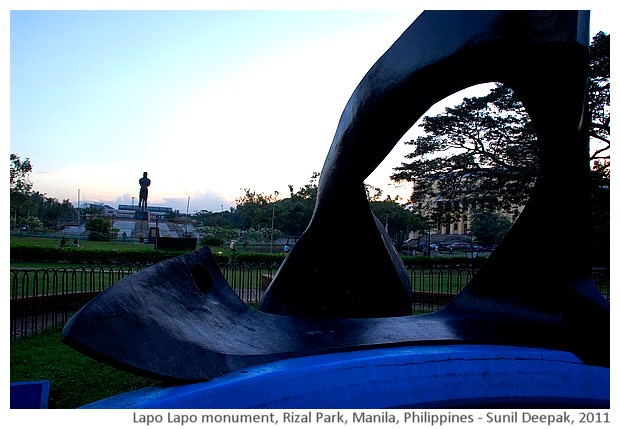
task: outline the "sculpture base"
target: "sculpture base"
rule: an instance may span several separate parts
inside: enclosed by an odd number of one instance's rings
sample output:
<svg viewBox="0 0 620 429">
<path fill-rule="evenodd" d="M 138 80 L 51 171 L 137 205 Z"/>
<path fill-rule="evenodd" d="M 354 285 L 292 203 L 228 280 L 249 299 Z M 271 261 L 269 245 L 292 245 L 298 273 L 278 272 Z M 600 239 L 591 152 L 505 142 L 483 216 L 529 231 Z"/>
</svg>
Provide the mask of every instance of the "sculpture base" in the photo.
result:
<svg viewBox="0 0 620 429">
<path fill-rule="evenodd" d="M 134 219 L 137 220 L 146 221 L 150 221 L 150 212 L 137 210 L 138 211 L 135 211 Z"/>
<path fill-rule="evenodd" d="M 440 345 L 433 346 L 394 347 L 292 358 L 247 368 L 204 382 L 172 387 L 150 387 L 107 398 L 84 406 L 83 408 L 185 409 L 306 409 L 465 408 L 608 408 L 610 401 L 610 368 L 586 365 L 570 352 L 523 347 L 476 345 Z"/>
<path fill-rule="evenodd" d="M 157 238 L 155 250 L 178 250 L 195 251 L 197 246 L 197 237 L 159 237 Z"/>
</svg>

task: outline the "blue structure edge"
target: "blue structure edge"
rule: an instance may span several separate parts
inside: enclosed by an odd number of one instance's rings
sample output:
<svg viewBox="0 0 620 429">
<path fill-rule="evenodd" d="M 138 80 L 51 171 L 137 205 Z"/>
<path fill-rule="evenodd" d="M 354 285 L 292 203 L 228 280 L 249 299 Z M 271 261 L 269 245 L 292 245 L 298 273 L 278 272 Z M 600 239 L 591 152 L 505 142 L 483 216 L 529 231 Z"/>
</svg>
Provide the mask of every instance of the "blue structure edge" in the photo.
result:
<svg viewBox="0 0 620 429">
<path fill-rule="evenodd" d="M 244 369 L 217 378 L 210 381 L 171 387 L 151 387 L 125 393 L 89 404 L 82 408 L 187 409 L 336 409 L 425 408 L 477 408 L 484 407 L 507 408 L 610 408 L 610 369 L 585 364 L 570 352 L 524 347 L 472 345 L 434 345 L 385 348 L 318 355 L 287 359 Z"/>
<path fill-rule="evenodd" d="M 44 409 L 48 407 L 48 403 L 50 388 L 50 380 L 41 380 L 39 381 L 32 381 L 14 382 L 10 383 L 10 409 Z"/>
</svg>

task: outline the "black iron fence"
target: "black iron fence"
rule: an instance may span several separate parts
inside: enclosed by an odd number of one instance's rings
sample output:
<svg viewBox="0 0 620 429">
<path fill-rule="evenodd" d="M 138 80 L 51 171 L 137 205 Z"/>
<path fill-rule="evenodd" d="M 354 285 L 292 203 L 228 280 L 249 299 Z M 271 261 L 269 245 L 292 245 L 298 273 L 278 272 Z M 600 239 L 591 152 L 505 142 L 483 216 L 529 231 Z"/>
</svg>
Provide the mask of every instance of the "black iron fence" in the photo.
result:
<svg viewBox="0 0 620 429">
<path fill-rule="evenodd" d="M 12 339 L 53 329 L 59 329 L 66 323 L 72 314 L 99 293 L 121 279 L 140 270 L 141 266 L 95 266 L 89 267 L 48 268 L 44 269 L 10 269 L 11 282 L 10 305 L 11 321 L 10 326 Z"/>
<path fill-rule="evenodd" d="M 125 277 L 143 268 L 139 266 L 97 266 L 91 267 L 32 269 L 10 269 L 11 291 L 10 319 L 11 339 L 16 339 L 24 336 L 62 328 L 71 315 L 99 293 Z M 413 293 L 413 313 L 417 314 L 435 311 L 444 307 L 464 288 L 475 272 L 474 268 L 422 268 L 408 267 Z M 223 274 L 237 295 L 244 301 L 251 305 L 258 304 L 278 268 L 277 264 L 270 265 L 225 265 L 220 267 Z M 609 272 L 593 271 L 600 290 L 605 299 L 609 299 Z"/>
</svg>

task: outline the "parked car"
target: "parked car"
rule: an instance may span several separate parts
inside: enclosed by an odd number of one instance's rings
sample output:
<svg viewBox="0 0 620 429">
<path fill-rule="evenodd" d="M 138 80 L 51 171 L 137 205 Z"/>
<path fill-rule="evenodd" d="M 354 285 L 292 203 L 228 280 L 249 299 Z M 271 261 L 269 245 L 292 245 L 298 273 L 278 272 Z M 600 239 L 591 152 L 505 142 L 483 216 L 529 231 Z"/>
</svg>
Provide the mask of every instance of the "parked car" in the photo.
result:
<svg viewBox="0 0 620 429">
<path fill-rule="evenodd" d="M 437 243 L 439 253 L 440 252 L 450 251 L 449 244 L 445 243 Z"/>
<path fill-rule="evenodd" d="M 454 242 L 456 243 L 450 243 L 448 246 L 449 250 L 460 250 L 464 251 L 471 250 L 472 246 L 470 243 L 458 242 Z"/>
</svg>

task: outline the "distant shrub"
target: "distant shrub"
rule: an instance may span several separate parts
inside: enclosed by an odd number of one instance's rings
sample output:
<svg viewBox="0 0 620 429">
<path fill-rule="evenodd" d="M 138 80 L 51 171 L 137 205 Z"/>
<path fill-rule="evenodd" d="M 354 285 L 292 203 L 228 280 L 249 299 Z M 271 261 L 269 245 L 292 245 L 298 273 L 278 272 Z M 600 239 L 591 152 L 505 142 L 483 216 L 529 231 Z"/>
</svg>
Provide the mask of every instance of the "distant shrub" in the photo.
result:
<svg viewBox="0 0 620 429">
<path fill-rule="evenodd" d="M 220 246 L 223 244 L 223 240 L 219 238 L 211 237 L 203 237 L 199 240 L 201 244 L 207 246 Z"/>
</svg>

